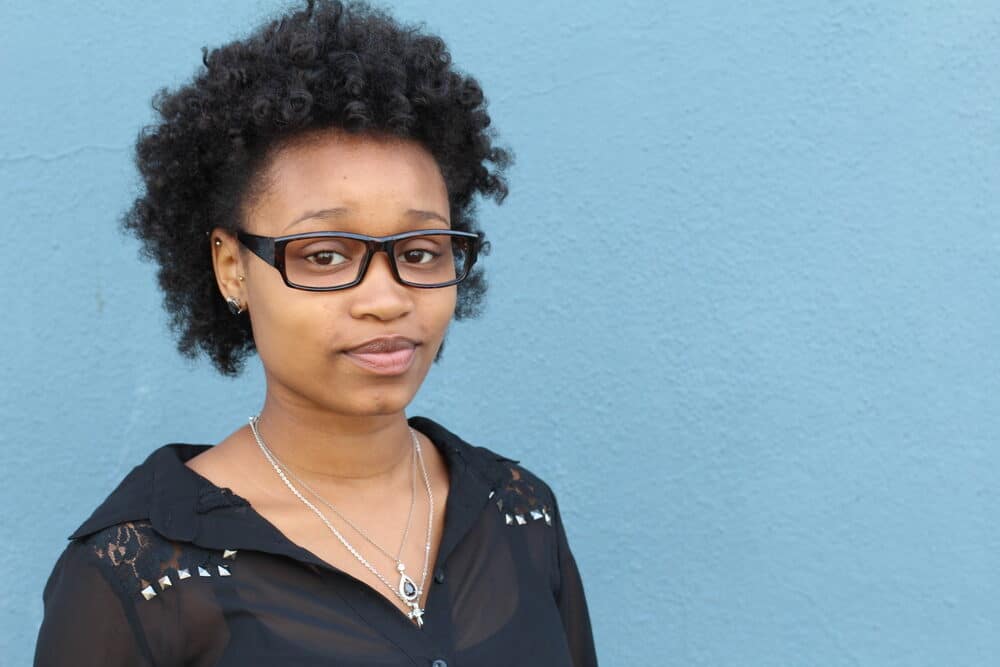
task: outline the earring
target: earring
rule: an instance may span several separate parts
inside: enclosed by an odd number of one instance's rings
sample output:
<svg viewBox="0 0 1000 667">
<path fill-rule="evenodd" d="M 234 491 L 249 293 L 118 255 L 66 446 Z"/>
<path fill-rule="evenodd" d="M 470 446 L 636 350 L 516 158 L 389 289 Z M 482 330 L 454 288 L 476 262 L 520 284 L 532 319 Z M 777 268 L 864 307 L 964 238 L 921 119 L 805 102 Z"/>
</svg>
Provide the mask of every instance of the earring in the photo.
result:
<svg viewBox="0 0 1000 667">
<path fill-rule="evenodd" d="M 218 247 L 222 245 L 222 243 L 220 239 L 215 239 L 215 246 Z"/>
<path fill-rule="evenodd" d="M 227 297 L 226 302 L 230 311 L 234 315 L 239 315 L 243 313 L 244 309 L 241 304 L 240 301 L 233 297 Z"/>
</svg>

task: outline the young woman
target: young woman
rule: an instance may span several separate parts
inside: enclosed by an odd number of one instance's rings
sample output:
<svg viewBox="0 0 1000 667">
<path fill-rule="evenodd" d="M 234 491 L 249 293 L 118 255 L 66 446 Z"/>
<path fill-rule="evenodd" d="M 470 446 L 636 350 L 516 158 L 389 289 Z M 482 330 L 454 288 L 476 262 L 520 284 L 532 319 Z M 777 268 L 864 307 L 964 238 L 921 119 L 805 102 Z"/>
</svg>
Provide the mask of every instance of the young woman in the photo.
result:
<svg viewBox="0 0 1000 667">
<path fill-rule="evenodd" d="M 170 444 L 153 451 L 73 535 L 44 589 L 45 615 L 36 650 L 36 665 L 477 665 L 593 666 L 597 661 L 581 582 L 551 488 L 516 462 L 465 441 L 430 419 L 404 415 L 442 346 L 451 318 L 474 314 L 485 286 L 475 265 L 485 243 L 472 214 L 476 196 L 503 200 L 508 154 L 494 145 L 482 91 L 475 80 L 456 71 L 441 40 L 358 3 L 310 2 L 305 8 L 204 56 L 205 67 L 192 82 L 155 100 L 162 119 L 140 136 L 136 157 L 146 187 L 124 222 L 159 266 L 160 283 L 184 353 L 204 352 L 224 374 L 236 374 L 247 355 L 256 350 L 266 373 L 266 396 L 261 412 L 216 445 Z"/>
</svg>

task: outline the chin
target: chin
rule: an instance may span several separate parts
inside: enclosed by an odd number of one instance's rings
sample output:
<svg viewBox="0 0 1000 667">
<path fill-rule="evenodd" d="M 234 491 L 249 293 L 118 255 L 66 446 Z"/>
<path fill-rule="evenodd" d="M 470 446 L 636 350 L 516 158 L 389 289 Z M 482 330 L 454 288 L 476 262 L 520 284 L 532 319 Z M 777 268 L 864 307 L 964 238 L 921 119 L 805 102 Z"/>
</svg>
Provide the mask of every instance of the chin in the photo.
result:
<svg viewBox="0 0 1000 667">
<path fill-rule="evenodd" d="M 405 409 L 412 401 L 416 393 L 415 389 L 408 386 L 398 386 L 396 387 L 385 387 L 356 391 L 350 398 L 350 404 L 346 406 L 330 406 L 337 411 L 345 409 L 356 416 L 383 416 L 397 414 Z"/>
<path fill-rule="evenodd" d="M 359 417 L 378 417 L 396 415 L 405 410 L 409 402 L 384 401 L 376 401 L 369 404 L 356 406 L 352 411 L 353 415 Z"/>
</svg>

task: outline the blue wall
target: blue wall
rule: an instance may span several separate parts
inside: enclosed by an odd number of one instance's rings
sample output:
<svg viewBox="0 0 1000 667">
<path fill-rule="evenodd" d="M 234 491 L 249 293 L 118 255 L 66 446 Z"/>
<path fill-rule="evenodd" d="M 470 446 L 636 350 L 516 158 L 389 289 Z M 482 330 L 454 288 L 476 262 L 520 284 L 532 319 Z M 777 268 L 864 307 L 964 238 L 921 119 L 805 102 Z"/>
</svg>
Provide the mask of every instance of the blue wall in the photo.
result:
<svg viewBox="0 0 1000 667">
<path fill-rule="evenodd" d="M 993 2 L 732 2 L 503 3 L 456 0 L 399 0 L 396 15 L 425 21 L 449 40 L 456 61 L 483 81 L 498 130 L 519 156 L 507 205 L 481 208 L 493 243 L 490 304 L 482 320 L 460 324 L 410 413 L 431 415 L 471 440 L 517 457 L 556 487 L 587 587 L 599 652 L 604 665 L 995 665 L 1000 655 L 1000 351 L 1000 4 Z M 0 654 L 3 665 L 28 664 L 41 614 L 40 590 L 66 536 L 146 452 L 167 441 L 215 442 L 258 408 L 263 377 L 256 367 L 236 381 L 217 378 L 206 362 L 190 364 L 174 353 L 150 266 L 137 260 L 137 244 L 117 232 L 117 219 L 136 189 L 129 151 L 155 88 L 185 80 L 200 62 L 200 47 L 238 36 L 276 6 L 260 1 L 3 3 L 0 7 L 0 219 L 3 223 L 0 341 L 0 493 L 4 538 L 0 543 Z"/>
</svg>

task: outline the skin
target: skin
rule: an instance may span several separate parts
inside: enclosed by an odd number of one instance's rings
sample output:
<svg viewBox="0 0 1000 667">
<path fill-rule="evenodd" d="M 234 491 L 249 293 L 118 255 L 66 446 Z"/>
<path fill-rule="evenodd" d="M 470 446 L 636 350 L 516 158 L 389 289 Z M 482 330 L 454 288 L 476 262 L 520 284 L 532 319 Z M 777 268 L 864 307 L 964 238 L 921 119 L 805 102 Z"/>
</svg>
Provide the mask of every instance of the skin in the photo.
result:
<svg viewBox="0 0 1000 667">
<path fill-rule="evenodd" d="M 376 253 L 361 284 L 342 291 L 316 293 L 288 288 L 275 269 L 248 251 L 226 230 L 214 229 L 211 238 L 215 273 L 221 297 L 237 297 L 249 315 L 266 379 L 266 394 L 259 427 L 263 440 L 281 461 L 391 554 L 398 550 L 411 500 L 412 444 L 404 410 L 420 387 L 441 344 L 456 307 L 457 287 L 419 289 L 396 283 L 385 253 Z M 416 229 L 449 228 L 449 204 L 444 180 L 432 155 L 414 141 L 324 131 L 313 133 L 280 150 L 264 169 L 263 187 L 245 211 L 245 230 L 267 236 L 318 231 L 346 231 L 382 236 Z M 230 488 L 290 539 L 333 566 L 366 583 L 404 612 L 409 609 L 342 546 L 321 521 L 286 488 L 259 449 L 245 425 L 186 465 L 218 486 Z M 343 352 L 376 337 L 397 334 L 419 341 L 411 367 L 401 376 L 380 376 L 356 365 Z M 444 520 L 449 475 L 444 460 L 427 437 L 418 433 L 434 496 L 434 526 L 429 571 L 422 604 L 426 601 Z M 417 491 L 412 523 L 401 557 L 409 575 L 420 584 L 429 505 L 418 468 Z M 340 532 L 394 585 L 397 579 L 395 565 L 314 498 L 310 498 Z M 332 209 L 339 211 L 298 220 L 311 212 Z"/>
</svg>

